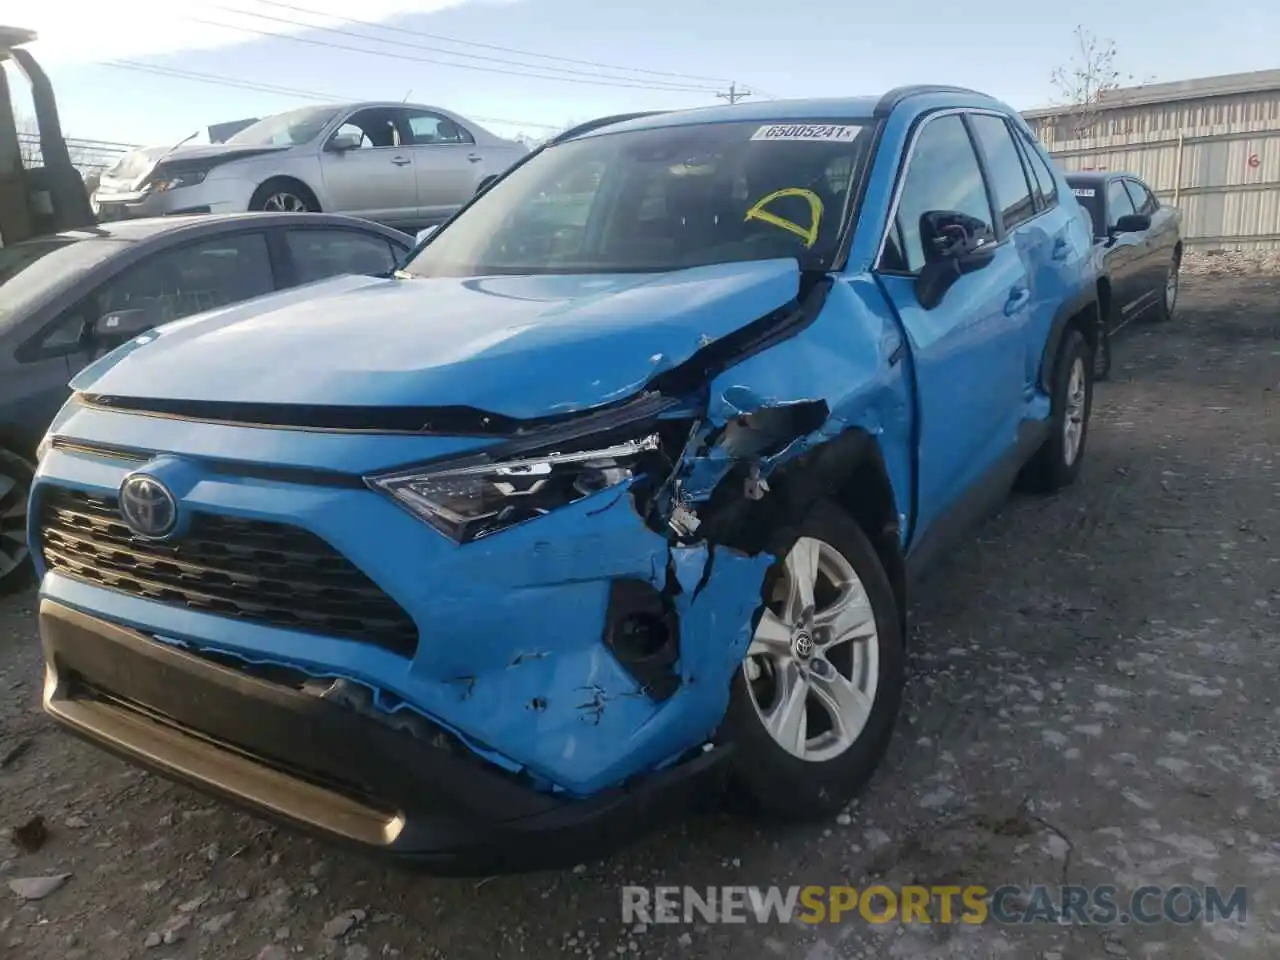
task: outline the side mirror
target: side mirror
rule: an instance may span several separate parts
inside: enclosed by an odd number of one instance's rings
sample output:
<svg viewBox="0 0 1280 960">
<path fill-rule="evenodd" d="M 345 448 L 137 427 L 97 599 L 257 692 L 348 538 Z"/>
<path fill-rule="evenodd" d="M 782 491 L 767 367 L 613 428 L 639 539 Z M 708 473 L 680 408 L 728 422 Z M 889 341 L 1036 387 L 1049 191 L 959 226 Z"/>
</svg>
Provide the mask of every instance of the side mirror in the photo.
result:
<svg viewBox="0 0 1280 960">
<path fill-rule="evenodd" d="M 325 148 L 327 152 L 344 153 L 359 148 L 361 141 L 360 135 L 354 134 L 339 134 L 332 137 L 327 143 Z"/>
<path fill-rule="evenodd" d="M 126 342 L 158 325 L 154 312 L 146 309 L 124 309 L 107 313 L 100 317 L 89 326 L 88 337 L 93 346 L 114 347 Z"/>
<path fill-rule="evenodd" d="M 439 228 L 436 226 L 430 226 L 418 232 L 415 237 L 415 246 L 420 246 Z"/>
<path fill-rule="evenodd" d="M 915 291 L 918 301 L 924 309 L 931 310 L 938 306 L 951 286 L 963 275 L 985 268 L 994 260 L 996 245 L 991 237 L 988 225 L 976 219 L 954 211 L 931 211 L 921 215 L 921 237 L 926 239 L 928 260 L 916 278 Z"/>
<path fill-rule="evenodd" d="M 1151 228 L 1151 219 L 1149 215 L 1135 213 L 1122 216 L 1118 219 L 1113 229 L 1113 233 L 1122 233 L 1143 232 Z"/>
</svg>

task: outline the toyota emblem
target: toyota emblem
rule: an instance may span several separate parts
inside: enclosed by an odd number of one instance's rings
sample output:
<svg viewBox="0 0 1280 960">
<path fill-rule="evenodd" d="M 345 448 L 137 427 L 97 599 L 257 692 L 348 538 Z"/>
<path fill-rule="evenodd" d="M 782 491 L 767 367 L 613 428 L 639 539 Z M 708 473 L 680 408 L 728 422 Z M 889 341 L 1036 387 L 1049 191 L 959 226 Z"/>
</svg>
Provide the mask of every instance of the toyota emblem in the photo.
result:
<svg viewBox="0 0 1280 960">
<path fill-rule="evenodd" d="M 119 491 L 119 507 L 121 515 L 126 524 L 135 535 L 148 539 L 162 539 L 172 533 L 177 526 L 178 510 L 176 498 L 164 484 L 154 477 L 146 474 L 136 473 L 124 478 Z"/>
</svg>

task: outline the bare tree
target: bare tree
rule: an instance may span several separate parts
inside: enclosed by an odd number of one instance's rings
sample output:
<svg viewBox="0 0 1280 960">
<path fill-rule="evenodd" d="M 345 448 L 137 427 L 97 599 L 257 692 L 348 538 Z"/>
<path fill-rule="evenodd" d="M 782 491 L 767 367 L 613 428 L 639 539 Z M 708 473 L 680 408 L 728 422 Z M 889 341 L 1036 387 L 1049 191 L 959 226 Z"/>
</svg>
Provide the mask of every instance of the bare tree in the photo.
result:
<svg viewBox="0 0 1280 960">
<path fill-rule="evenodd" d="M 1092 134 L 1105 94 L 1120 87 L 1124 83 L 1136 82 L 1133 75 L 1124 73 L 1117 67 L 1117 55 L 1114 41 L 1099 37 L 1082 25 L 1074 29 L 1076 48 L 1070 61 L 1052 70 L 1051 81 L 1056 93 L 1056 105 L 1066 107 L 1065 113 L 1071 118 L 1074 139 L 1082 139 Z"/>
</svg>

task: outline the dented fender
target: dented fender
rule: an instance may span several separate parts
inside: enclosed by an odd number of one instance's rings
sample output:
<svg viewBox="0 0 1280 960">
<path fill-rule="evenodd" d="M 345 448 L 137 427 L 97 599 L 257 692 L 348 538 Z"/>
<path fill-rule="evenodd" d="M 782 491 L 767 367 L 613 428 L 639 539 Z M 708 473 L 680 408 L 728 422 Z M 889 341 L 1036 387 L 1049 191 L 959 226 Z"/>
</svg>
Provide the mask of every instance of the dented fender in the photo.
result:
<svg viewBox="0 0 1280 960">
<path fill-rule="evenodd" d="M 834 281 L 802 337 L 791 337 L 717 375 L 708 386 L 706 413 L 690 440 L 673 481 L 673 504 L 678 508 L 676 524 L 686 536 L 697 535 L 689 529 L 702 524 L 701 508 L 719 495 L 721 505 L 744 499 L 758 500 L 768 496 L 770 476 L 840 438 L 865 437 L 875 444 L 900 510 L 911 501 L 913 397 L 903 337 L 874 285 L 864 279 Z M 741 486 L 731 491 L 721 488 L 730 477 Z"/>
</svg>

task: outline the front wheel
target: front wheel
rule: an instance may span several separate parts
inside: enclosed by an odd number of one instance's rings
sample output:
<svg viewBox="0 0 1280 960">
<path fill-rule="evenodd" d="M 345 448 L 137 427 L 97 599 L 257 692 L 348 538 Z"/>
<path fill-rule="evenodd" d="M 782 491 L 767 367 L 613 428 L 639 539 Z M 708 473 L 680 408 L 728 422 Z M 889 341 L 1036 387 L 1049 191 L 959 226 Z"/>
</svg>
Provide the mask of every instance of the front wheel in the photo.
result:
<svg viewBox="0 0 1280 960">
<path fill-rule="evenodd" d="M 1160 303 L 1155 312 L 1155 319 L 1160 322 L 1166 322 L 1172 320 L 1176 310 L 1179 288 L 1179 275 L 1180 263 L 1179 258 L 1175 256 L 1168 269 Z"/>
<path fill-rule="evenodd" d="M 14 592 L 28 585 L 33 578 L 34 570 L 31 561 L 27 535 L 27 511 L 28 501 L 35 468 L 15 454 L 0 449 L 0 595 Z"/>
<path fill-rule="evenodd" d="M 903 642 L 894 592 L 872 544 L 855 521 L 834 505 L 823 503 L 802 524 L 799 537 L 787 555 L 768 572 L 764 590 L 765 602 L 744 662 L 734 678 L 722 737 L 736 746 L 731 783 L 753 806 L 765 813 L 800 820 L 827 818 L 842 809 L 864 787 L 885 754 L 900 707 L 905 676 Z"/>
<path fill-rule="evenodd" d="M 275 179 L 262 184 L 255 192 L 248 207 L 251 211 L 284 213 L 320 212 L 320 207 L 311 191 L 300 183 L 286 179 Z"/>
</svg>

